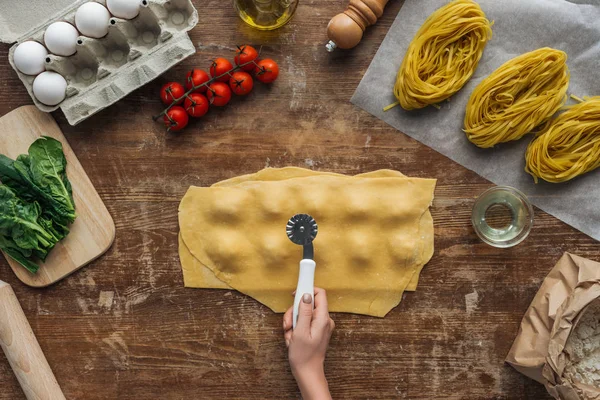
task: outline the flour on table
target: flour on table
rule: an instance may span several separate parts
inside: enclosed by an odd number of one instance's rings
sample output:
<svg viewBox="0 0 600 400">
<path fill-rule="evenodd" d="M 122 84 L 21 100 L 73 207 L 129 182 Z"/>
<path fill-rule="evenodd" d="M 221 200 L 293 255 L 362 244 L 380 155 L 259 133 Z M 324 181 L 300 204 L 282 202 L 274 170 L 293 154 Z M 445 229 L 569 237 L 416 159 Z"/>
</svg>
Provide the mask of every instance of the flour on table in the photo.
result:
<svg viewBox="0 0 600 400">
<path fill-rule="evenodd" d="M 584 314 L 568 339 L 565 350 L 569 354 L 570 358 L 567 362 L 564 376 L 574 381 L 600 388 L 600 300 L 595 300 L 586 309 Z"/>
</svg>

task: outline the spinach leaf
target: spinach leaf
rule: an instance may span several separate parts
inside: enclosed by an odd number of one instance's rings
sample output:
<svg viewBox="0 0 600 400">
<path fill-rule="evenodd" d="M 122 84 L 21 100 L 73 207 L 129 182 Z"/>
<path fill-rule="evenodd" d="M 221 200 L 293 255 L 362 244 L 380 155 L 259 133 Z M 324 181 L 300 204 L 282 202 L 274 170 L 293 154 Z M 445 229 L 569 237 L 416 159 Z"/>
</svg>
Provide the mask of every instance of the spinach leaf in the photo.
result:
<svg viewBox="0 0 600 400">
<path fill-rule="evenodd" d="M 44 260 L 56 243 L 68 235 L 69 231 L 68 225 L 74 221 L 76 217 L 71 185 L 66 174 L 67 162 L 60 142 L 52 138 L 42 136 L 30 146 L 28 154 L 21 155 L 14 160 L 0 154 L 0 249 L 34 274 L 39 268 L 32 259 Z"/>
<path fill-rule="evenodd" d="M 29 169 L 30 175 L 35 184 L 45 192 L 50 194 L 55 201 L 63 206 L 66 211 L 72 213 L 74 220 L 75 212 L 75 205 L 73 200 L 71 187 L 66 176 L 66 168 L 67 162 L 60 142 L 50 137 L 42 137 L 34 142 L 29 149 L 29 157 L 24 157 L 20 160 L 23 165 L 29 164 Z"/>
<path fill-rule="evenodd" d="M 68 227 L 61 225 L 44 215 L 43 215 L 38 218 L 38 222 L 41 226 L 55 237 L 57 242 L 61 240 L 68 235 L 69 231 Z"/>
<path fill-rule="evenodd" d="M 26 180 L 22 178 L 20 174 L 13 165 L 15 161 L 9 158 L 4 155 L 0 154 L 0 181 L 4 184 L 8 186 L 16 192 L 20 194 L 22 198 L 32 198 L 32 193 L 30 193 L 30 186 Z"/>
<path fill-rule="evenodd" d="M 66 203 L 54 197 L 51 192 L 44 190 L 34 179 L 31 170 L 31 156 L 25 155 L 21 155 L 16 160 L 12 160 L 4 155 L 0 155 L 0 181 L 17 193 L 23 199 L 30 202 L 37 201 L 42 205 L 45 217 L 57 222 L 61 225 L 65 226 L 73 222 L 76 216 L 74 209 L 74 202 L 72 201 L 71 186 L 63 171 L 64 178 L 68 184 L 63 184 L 67 191 L 69 200 Z M 45 143 L 47 139 L 41 138 L 34 142 L 33 147 L 40 139 Z M 60 149 L 63 149 L 59 141 Z M 57 142 L 53 138 L 52 141 Z"/>
<path fill-rule="evenodd" d="M 36 273 L 40 267 L 36 263 L 28 259 L 29 256 L 25 255 L 21 249 L 14 242 L 0 234 L 0 250 L 1 250 L 20 264 L 27 269 L 30 273 Z"/>
<path fill-rule="evenodd" d="M 41 209 L 38 203 L 26 203 L 19 199 L 11 189 L 4 185 L 0 185 L 0 234 L 11 238 L 21 249 L 42 250 L 46 250 L 54 246 L 58 240 L 56 236 L 46 230 L 37 222 L 41 212 Z"/>
<path fill-rule="evenodd" d="M 22 249 L 18 247 L 14 241 L 10 238 L 3 235 L 0 235 L 0 247 L 1 249 L 3 244 L 5 247 L 10 248 L 17 249 L 22 256 L 28 258 L 32 257 L 33 254 L 34 256 L 33 250 L 29 249 Z"/>
</svg>

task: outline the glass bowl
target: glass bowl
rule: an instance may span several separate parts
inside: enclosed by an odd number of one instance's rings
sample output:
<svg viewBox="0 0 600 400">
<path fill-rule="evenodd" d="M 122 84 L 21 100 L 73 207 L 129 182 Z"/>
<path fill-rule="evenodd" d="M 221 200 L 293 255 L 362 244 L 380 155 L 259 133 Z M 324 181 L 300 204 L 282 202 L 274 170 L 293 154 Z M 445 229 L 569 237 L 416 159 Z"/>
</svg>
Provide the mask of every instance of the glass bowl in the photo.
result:
<svg viewBox="0 0 600 400">
<path fill-rule="evenodd" d="M 477 199 L 472 211 L 472 224 L 476 233 L 483 242 L 498 248 L 509 248 L 522 242 L 530 233 L 533 223 L 534 214 L 532 205 L 524 194 L 515 188 L 504 186 L 498 186 L 485 191 Z"/>
</svg>

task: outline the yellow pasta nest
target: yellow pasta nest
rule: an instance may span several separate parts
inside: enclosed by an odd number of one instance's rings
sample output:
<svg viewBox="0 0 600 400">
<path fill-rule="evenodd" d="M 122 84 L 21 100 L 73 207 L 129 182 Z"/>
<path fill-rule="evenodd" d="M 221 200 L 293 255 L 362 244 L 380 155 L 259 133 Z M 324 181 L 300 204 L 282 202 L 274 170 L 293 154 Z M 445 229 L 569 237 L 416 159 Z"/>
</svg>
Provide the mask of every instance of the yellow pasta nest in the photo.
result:
<svg viewBox="0 0 600 400">
<path fill-rule="evenodd" d="M 479 63 L 485 47 L 492 35 L 491 24 L 477 3 L 471 0 L 454 0 L 428 17 L 410 44 L 398 73 L 393 93 L 402 107 L 407 110 L 418 109 L 446 100 L 462 88 L 471 77 Z"/>
<path fill-rule="evenodd" d="M 561 114 L 554 120 L 549 122 L 536 138 L 529 145 L 526 152 L 526 171 L 533 176 L 537 184 L 539 178 L 549 182 L 556 183 L 564 182 L 596 169 L 600 164 L 600 97 L 593 97 L 579 104 L 567 107 L 565 112 Z"/>
<path fill-rule="evenodd" d="M 501 66 L 475 88 L 467 104 L 464 123 L 466 135 L 471 142 L 482 148 L 490 148 L 497 144 L 519 139 L 547 120 L 560 109 L 566 100 L 566 94 L 569 82 L 569 71 L 566 64 L 567 56 L 564 52 L 549 48 L 542 48 L 514 58 Z"/>
</svg>

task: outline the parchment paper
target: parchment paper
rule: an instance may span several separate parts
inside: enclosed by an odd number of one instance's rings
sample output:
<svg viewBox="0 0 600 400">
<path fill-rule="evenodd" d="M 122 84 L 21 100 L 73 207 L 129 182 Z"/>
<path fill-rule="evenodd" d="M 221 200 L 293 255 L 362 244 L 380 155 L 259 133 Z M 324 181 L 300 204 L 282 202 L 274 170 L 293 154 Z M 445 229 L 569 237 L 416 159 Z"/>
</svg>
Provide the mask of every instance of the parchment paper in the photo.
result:
<svg viewBox="0 0 600 400">
<path fill-rule="evenodd" d="M 478 1 L 488 18 L 494 21 L 492 41 L 488 43 L 478 69 L 468 84 L 448 102 L 442 103 L 440 111 L 430 106 L 422 110 L 408 112 L 398 107 L 384 113 L 382 108 L 396 101 L 392 91 L 397 71 L 412 38 L 428 16 L 448 1 L 445 0 L 406 0 L 396 19 L 351 100 L 355 104 L 399 130 L 441 153 L 496 184 L 513 186 L 524 192 L 536 206 L 600 241 L 600 169 L 564 184 L 535 183 L 525 171 L 525 150 L 534 135 L 529 135 L 517 142 L 499 145 L 492 149 L 479 149 L 468 141 L 462 129 L 466 104 L 473 89 L 487 76 L 502 64 L 517 55 L 545 46 L 563 50 L 569 55 L 568 64 L 571 74 L 569 92 L 581 96 L 600 95 L 600 0 L 482 0 Z"/>
</svg>

